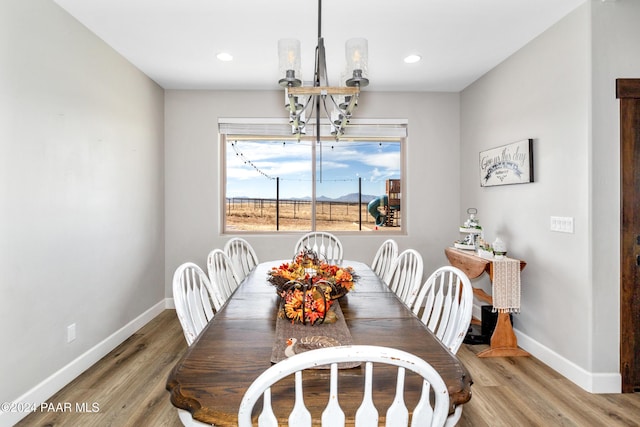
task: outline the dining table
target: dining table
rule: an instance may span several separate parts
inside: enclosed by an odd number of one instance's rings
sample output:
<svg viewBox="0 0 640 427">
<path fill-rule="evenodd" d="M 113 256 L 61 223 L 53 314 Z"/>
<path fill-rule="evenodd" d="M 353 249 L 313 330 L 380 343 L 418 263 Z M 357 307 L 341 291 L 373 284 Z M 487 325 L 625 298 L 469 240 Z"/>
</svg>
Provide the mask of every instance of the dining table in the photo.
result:
<svg viewBox="0 0 640 427">
<path fill-rule="evenodd" d="M 277 332 L 278 316 L 281 299 L 268 279 L 270 270 L 287 261 L 277 260 L 259 263 L 244 280 L 203 330 L 171 371 L 166 384 L 172 404 L 177 408 L 188 411 L 195 420 L 218 426 L 237 426 L 237 413 L 244 393 L 254 380 L 273 364 L 274 346 L 281 345 Z M 461 361 L 445 346 L 371 269 L 366 263 L 344 260 L 341 265 L 352 267 L 358 277 L 353 289 L 337 301 L 350 336 L 350 345 L 376 345 L 397 348 L 419 356 L 429 363 L 439 372 L 449 391 L 451 414 L 456 406 L 470 401 L 472 377 Z M 341 407 L 347 415 L 354 414 L 362 399 L 364 368 L 360 366 L 344 370 L 339 387 Z M 305 384 L 323 383 L 327 390 L 321 389 L 321 385 L 305 387 L 305 403 L 312 414 L 320 415 L 328 400 L 327 370 L 318 369 L 305 372 Z M 393 400 L 396 384 L 395 371 L 382 366 L 374 372 L 374 389 L 376 393 L 376 403 L 387 404 Z M 420 397 L 422 379 L 407 377 L 405 384 L 405 400 L 408 408 L 412 408 Z M 305 325 L 311 335 L 322 333 L 323 324 Z M 380 421 L 384 422 L 384 411 L 380 410 Z M 286 417 L 281 422 L 286 425 Z"/>
</svg>

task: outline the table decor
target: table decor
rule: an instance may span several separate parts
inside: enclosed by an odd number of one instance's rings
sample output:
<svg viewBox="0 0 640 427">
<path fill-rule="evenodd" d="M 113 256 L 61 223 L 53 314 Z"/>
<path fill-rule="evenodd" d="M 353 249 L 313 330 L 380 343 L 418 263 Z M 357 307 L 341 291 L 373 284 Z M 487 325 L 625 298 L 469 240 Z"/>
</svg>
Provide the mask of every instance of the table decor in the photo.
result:
<svg viewBox="0 0 640 427">
<path fill-rule="evenodd" d="M 335 313 L 329 314 L 333 301 L 330 297 L 331 288 L 325 284 L 320 282 L 308 284 L 294 281 L 287 283 L 279 293 L 283 300 L 278 315 L 279 318 L 285 318 L 290 319 L 292 323 L 296 322 L 313 325 L 317 323 L 331 323 L 335 322 Z"/>
<path fill-rule="evenodd" d="M 353 345 L 353 339 L 345 320 L 338 300 L 332 300 L 330 311 L 332 318 L 331 322 L 318 322 L 311 328 L 307 325 L 297 321 L 293 322 L 288 319 L 281 316 L 276 319 L 276 323 L 275 340 L 272 347 L 271 362 L 276 363 L 289 357 L 293 354 L 301 353 L 307 351 L 317 348 L 346 345 Z M 358 364 L 339 364 L 339 369 L 351 368 L 360 365 Z M 319 369 L 325 369 L 329 366 L 324 366 Z"/>
<path fill-rule="evenodd" d="M 328 264 L 314 251 L 305 247 L 292 261 L 272 268 L 268 274 L 268 281 L 276 287 L 276 292 L 282 298 L 276 320 L 276 342 L 274 343 L 271 361 L 276 363 L 294 352 L 306 351 L 315 347 L 321 347 L 352 344 L 352 339 L 342 313 L 338 299 L 353 289 L 357 276 L 352 268 Z M 314 327 L 312 332 L 309 326 Z M 351 366 L 339 366 L 342 368 Z"/>
<path fill-rule="evenodd" d="M 468 208 L 467 211 L 469 218 L 464 222 L 463 226 L 459 226 L 459 232 L 465 234 L 464 238 L 460 240 L 456 240 L 454 243 L 454 247 L 458 249 L 469 250 L 476 250 L 478 247 L 478 240 L 483 237 L 483 230 L 479 223 L 479 221 L 476 217 L 477 212 L 477 208 Z"/>
<path fill-rule="evenodd" d="M 325 294 L 329 290 L 327 298 L 332 301 L 345 295 L 353 288 L 358 277 L 352 267 L 343 267 L 327 263 L 314 251 L 310 249 L 303 249 L 292 261 L 273 268 L 269 271 L 269 282 L 275 286 L 278 294 L 285 298 L 291 291 L 300 290 L 305 286 L 310 290 L 314 285 L 318 285 L 315 289 L 321 294 Z"/>
</svg>

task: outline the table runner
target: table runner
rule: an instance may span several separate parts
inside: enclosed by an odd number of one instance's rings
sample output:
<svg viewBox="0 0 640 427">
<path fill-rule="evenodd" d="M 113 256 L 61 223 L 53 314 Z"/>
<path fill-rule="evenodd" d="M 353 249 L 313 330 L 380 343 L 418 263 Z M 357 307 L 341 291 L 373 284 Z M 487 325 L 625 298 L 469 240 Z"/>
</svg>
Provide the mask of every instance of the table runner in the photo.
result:
<svg viewBox="0 0 640 427">
<path fill-rule="evenodd" d="M 336 316 L 336 322 L 332 323 L 322 323 L 313 325 L 297 323 L 292 323 L 290 319 L 278 316 L 276 323 L 276 339 L 272 349 L 271 362 L 276 363 L 287 358 L 285 352 L 288 345 L 287 340 L 294 337 L 298 342 L 294 346 L 294 352 L 298 353 L 316 348 L 327 347 L 338 345 L 349 345 L 354 343 L 350 332 L 347 326 L 338 300 L 335 300 L 330 309 Z M 343 369 L 359 366 L 359 362 L 352 363 L 343 363 L 339 364 L 339 368 Z M 318 368 L 329 369 L 329 365 Z M 304 342 L 311 342 L 305 346 Z"/>
<path fill-rule="evenodd" d="M 520 289 L 521 285 L 520 278 L 520 260 L 509 258 L 504 258 L 503 260 L 493 260 L 493 276 L 492 287 L 493 311 L 508 313 L 520 313 Z"/>
</svg>

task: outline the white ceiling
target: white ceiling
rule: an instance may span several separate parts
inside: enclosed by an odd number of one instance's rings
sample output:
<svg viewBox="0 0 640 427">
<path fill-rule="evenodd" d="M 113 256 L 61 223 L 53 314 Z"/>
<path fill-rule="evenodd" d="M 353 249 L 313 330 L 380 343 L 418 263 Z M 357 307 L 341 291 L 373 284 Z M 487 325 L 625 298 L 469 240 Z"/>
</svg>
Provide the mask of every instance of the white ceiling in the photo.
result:
<svg viewBox="0 0 640 427">
<path fill-rule="evenodd" d="M 318 33 L 318 0 L 53 0 L 165 89 L 231 89 L 270 90 L 279 88 L 277 41 L 282 38 L 296 38 L 301 40 L 303 78 L 311 81 Z M 344 42 L 352 37 L 365 37 L 369 44 L 369 91 L 460 91 L 587 0 L 324 0 L 322 7 L 322 31 L 327 53 L 327 65 L 330 83 L 337 85 L 338 75 L 345 65 Z M 405 64 L 402 59 L 411 52 L 421 55 L 423 60 L 415 64 Z M 220 62 L 215 56 L 223 51 L 233 54 L 233 62 Z"/>
</svg>

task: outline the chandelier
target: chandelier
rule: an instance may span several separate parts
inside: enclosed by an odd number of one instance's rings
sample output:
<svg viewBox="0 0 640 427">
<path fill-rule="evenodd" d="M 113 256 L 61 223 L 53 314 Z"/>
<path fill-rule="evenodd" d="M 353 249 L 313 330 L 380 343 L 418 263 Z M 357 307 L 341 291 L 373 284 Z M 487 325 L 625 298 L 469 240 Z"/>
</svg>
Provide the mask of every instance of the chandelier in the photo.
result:
<svg viewBox="0 0 640 427">
<path fill-rule="evenodd" d="M 294 39 L 283 39 L 278 42 L 280 74 L 285 76 L 279 80 L 279 84 L 285 88 L 285 106 L 289 112 L 289 119 L 293 134 L 299 136 L 305 133 L 306 117 L 315 117 L 316 123 L 315 139 L 320 140 L 320 118 L 323 114 L 329 121 L 332 135 L 338 139 L 342 135 L 357 104 L 360 90 L 369 84 L 368 75 L 368 52 L 367 40 L 362 38 L 349 39 L 346 43 L 346 56 L 347 64 L 341 79 L 344 86 L 330 86 L 328 82 L 325 54 L 324 40 L 321 34 L 322 1 L 318 0 L 318 39 L 315 55 L 315 64 L 313 86 L 304 86 L 301 77 L 300 42 Z"/>
</svg>

